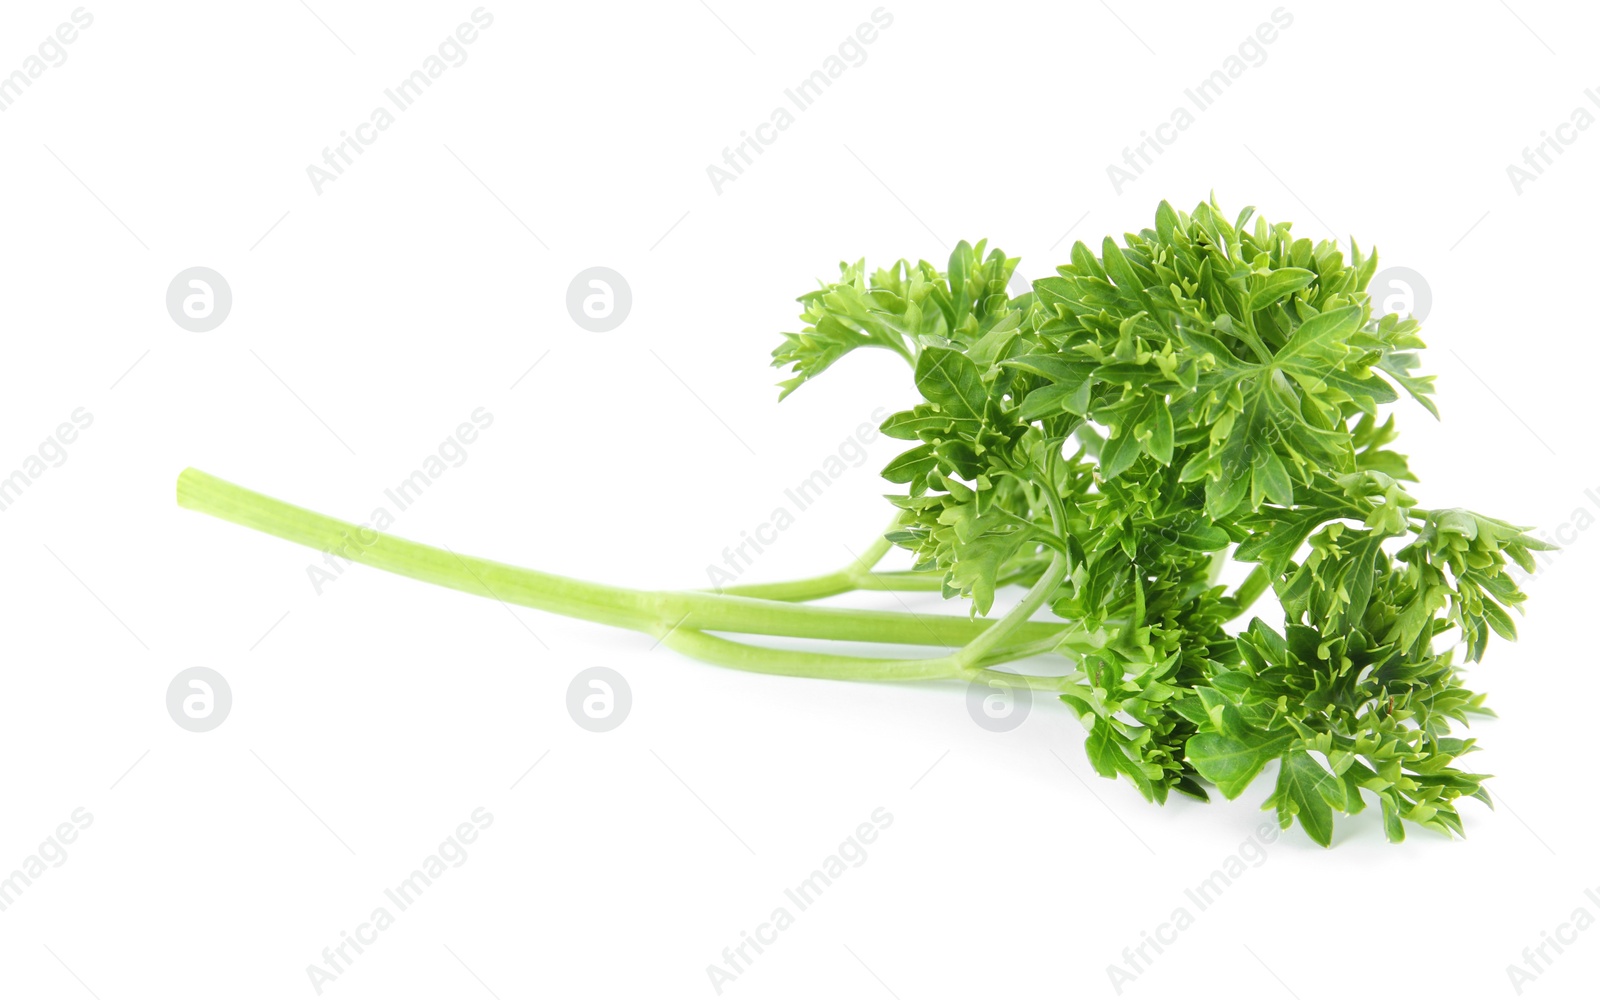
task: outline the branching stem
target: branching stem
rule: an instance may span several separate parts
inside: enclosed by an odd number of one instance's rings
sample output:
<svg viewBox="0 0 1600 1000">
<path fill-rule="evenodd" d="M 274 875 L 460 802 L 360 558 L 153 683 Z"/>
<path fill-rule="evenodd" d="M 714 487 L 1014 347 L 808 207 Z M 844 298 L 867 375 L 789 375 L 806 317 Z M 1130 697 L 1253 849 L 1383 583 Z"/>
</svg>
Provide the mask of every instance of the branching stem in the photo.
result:
<svg viewBox="0 0 1600 1000">
<path fill-rule="evenodd" d="M 1060 580 L 1055 561 L 1018 608 L 994 624 L 965 617 L 823 607 L 795 603 L 803 594 L 825 596 L 841 574 L 767 587 L 786 599 L 694 591 L 643 591 L 580 580 L 460 554 L 358 526 L 275 499 L 191 468 L 179 476 L 177 498 L 182 506 L 379 569 L 505 602 L 651 634 L 669 647 L 711 663 L 759 672 L 839 679 L 895 681 L 974 677 L 993 664 L 1050 651 L 1071 628 L 1026 620 Z M 923 659 L 866 657 L 756 646 L 716 636 L 712 632 L 741 633 L 811 639 L 954 648 L 959 652 Z M 867 575 L 889 543 L 874 544 L 841 575 Z M 1008 638 L 1014 645 L 997 648 Z"/>
</svg>

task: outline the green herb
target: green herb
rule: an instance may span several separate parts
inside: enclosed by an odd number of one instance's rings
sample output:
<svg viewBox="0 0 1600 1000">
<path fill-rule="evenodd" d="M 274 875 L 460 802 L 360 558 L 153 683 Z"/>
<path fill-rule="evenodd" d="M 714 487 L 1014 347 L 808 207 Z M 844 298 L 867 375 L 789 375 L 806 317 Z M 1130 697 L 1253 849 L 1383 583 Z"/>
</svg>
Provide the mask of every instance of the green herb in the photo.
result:
<svg viewBox="0 0 1600 1000">
<path fill-rule="evenodd" d="M 1462 683 L 1454 660 L 1479 661 L 1492 633 L 1514 639 L 1511 614 L 1525 599 L 1506 570 L 1508 558 L 1532 572 L 1531 550 L 1547 547 L 1518 527 L 1460 509 L 1424 509 L 1401 484 L 1415 481 L 1379 408 L 1405 393 L 1433 413 L 1431 376 L 1416 375 L 1417 322 L 1374 313 L 1366 291 L 1377 257 L 1295 237 L 1246 210 L 1230 225 L 1213 201 L 1184 214 L 1162 203 L 1152 229 L 1072 250 L 1071 262 L 1017 298 L 1006 293 L 1017 260 L 962 242 L 943 272 L 925 261 L 867 273 L 863 262 L 841 267 L 840 279 L 802 297 L 804 326 L 774 352 L 786 395 L 858 347 L 882 347 L 906 358 L 923 401 L 883 422 L 883 433 L 914 443 L 883 471 L 900 489 L 890 530 L 847 567 L 822 577 L 701 592 L 645 592 L 558 577 L 421 545 L 296 508 L 190 468 L 178 479 L 179 504 L 393 572 L 526 606 L 646 632 L 688 656 L 742 670 L 819 678 L 884 681 L 955 679 L 1026 687 L 1055 694 L 1086 724 L 1088 757 L 1100 775 L 1124 777 L 1155 802 L 1175 790 L 1204 800 L 1211 785 L 1233 799 L 1275 760 L 1278 781 L 1266 804 L 1321 845 L 1331 844 L 1334 811 L 1353 814 L 1375 799 L 1391 841 L 1404 838 L 1403 821 L 1459 835 L 1458 797 L 1488 798 L 1481 776 L 1452 766 L 1475 742 L 1449 735 L 1450 725 L 1489 711 Z M 965 617 L 852 610 L 804 603 L 853 590 L 932 590 L 971 602 Z M 731 633 L 953 648 L 946 655 L 915 659 L 761 647 L 726 637 Z M 1285 612 L 1282 633 L 1256 618 L 1235 634 L 1226 629 L 1271 588 Z M 995 668 L 1042 653 L 1065 659 L 1062 673 L 1032 677 Z M 916 553 L 912 571 L 874 571 L 892 544 Z M 1012 583 L 1028 591 L 1006 614 L 988 620 L 997 590 Z M 1228 558 L 1254 565 L 1235 590 L 1217 584 Z"/>
</svg>

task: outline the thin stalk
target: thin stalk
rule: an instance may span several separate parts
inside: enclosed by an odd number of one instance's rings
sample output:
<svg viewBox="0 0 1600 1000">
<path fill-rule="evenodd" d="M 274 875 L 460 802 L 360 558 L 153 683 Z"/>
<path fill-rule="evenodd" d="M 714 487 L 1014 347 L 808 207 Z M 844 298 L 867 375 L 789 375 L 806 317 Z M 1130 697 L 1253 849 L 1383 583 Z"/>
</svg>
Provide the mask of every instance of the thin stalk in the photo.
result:
<svg viewBox="0 0 1600 1000">
<path fill-rule="evenodd" d="M 703 592 L 644 591 L 590 582 L 465 555 L 396 537 L 295 506 L 190 468 L 179 476 L 177 494 L 179 505 L 353 561 L 412 578 L 502 601 L 662 637 L 679 630 L 753 633 L 816 639 L 928 646 L 962 647 L 992 628 L 989 622 L 956 616 L 821 607 Z M 1060 630 L 1060 625 L 1029 622 L 1015 632 L 1018 642 L 1040 641 Z"/>
<path fill-rule="evenodd" d="M 1059 587 L 1069 571 L 1070 561 L 1063 546 L 1062 550 L 1054 551 L 1050 562 L 1045 571 L 1019 603 L 981 635 L 967 644 L 956 656 L 963 667 L 971 668 L 983 661 L 986 655 L 1012 634 L 1020 631 L 1030 624 L 1028 620 Z M 1065 514 L 1059 497 L 1050 489 L 1045 494 L 1054 527 L 1058 533 L 1065 527 Z"/>
<path fill-rule="evenodd" d="M 766 647 L 726 639 L 696 630 L 677 629 L 661 640 L 668 648 L 711 664 L 759 673 L 827 679 L 859 681 L 925 681 L 959 677 L 964 673 L 949 655 L 934 658 L 908 659 L 875 658 Z"/>
<path fill-rule="evenodd" d="M 1027 621 L 1059 587 L 1068 572 L 1069 560 L 1064 554 L 1057 552 L 1045 572 L 1016 606 L 961 650 L 957 657 L 963 666 L 971 667 L 984 660 L 987 654 L 1007 638 L 1023 629 L 1028 624 L 1047 624 Z"/>
<path fill-rule="evenodd" d="M 944 573 L 924 570 L 893 570 L 880 572 L 873 569 L 892 546 L 881 534 L 859 557 L 840 569 L 827 574 L 787 581 L 727 586 L 708 591 L 716 594 L 795 602 L 805 602 L 856 591 L 913 592 L 943 592 Z M 996 587 L 1015 583 L 1031 575 L 1034 565 L 1022 564 L 997 578 Z M 1038 540 L 1054 549 L 1064 549 L 1059 539 L 1039 533 Z M 885 531 L 899 527 L 898 516 Z"/>
<path fill-rule="evenodd" d="M 1033 690 L 1059 694 L 1072 688 L 1084 686 L 1084 677 L 1080 674 L 1042 676 L 1038 675 L 1030 675 L 990 669 L 983 669 L 966 674 L 969 679 L 1007 687 L 1023 687 Z"/>
<path fill-rule="evenodd" d="M 1070 635 L 1088 636 L 1081 630 L 1075 626 L 1062 629 L 1040 640 L 1010 645 L 993 650 L 974 666 L 982 667 L 1009 662 L 1057 651 L 1062 642 Z"/>
<path fill-rule="evenodd" d="M 865 591 L 898 591 L 909 592 L 942 591 L 944 583 L 944 574 L 936 572 L 909 570 L 897 571 L 873 572 L 861 579 L 857 580 L 855 589 Z"/>
<path fill-rule="evenodd" d="M 841 569 L 823 575 L 782 582 L 737 585 L 717 588 L 714 592 L 719 594 L 785 601 L 808 601 L 866 588 L 862 586 L 863 578 L 871 579 L 873 569 L 893 546 L 884 535 L 898 525 L 898 516 L 862 553 Z"/>
<path fill-rule="evenodd" d="M 678 629 L 664 638 L 663 645 L 705 662 L 748 671 L 789 676 L 860 681 L 916 681 L 959 678 L 985 681 L 1058 693 L 1081 684 L 1084 678 L 1080 673 L 1055 676 L 1028 675 L 963 666 L 955 654 L 923 659 L 896 659 L 853 656 L 766 647 L 726 639 L 695 630 Z M 1010 660 L 1053 650 L 1058 636 L 1047 640 L 1007 650 Z"/>
<path fill-rule="evenodd" d="M 857 642 L 871 642 L 924 646 L 963 647 L 993 626 L 989 622 L 957 616 L 836 608 L 697 592 L 650 592 L 649 596 L 660 612 L 656 628 L 646 630 L 658 635 L 673 627 L 702 631 L 733 632 Z M 1019 640 L 1037 642 L 1061 627 L 1048 622 L 1030 622 L 1016 634 Z"/>
<path fill-rule="evenodd" d="M 185 469 L 176 484 L 179 505 L 350 560 L 423 581 L 516 604 L 619 627 L 651 632 L 660 614 L 651 595 L 512 566 L 417 543 L 313 512 L 228 482 L 195 469 Z"/>
<path fill-rule="evenodd" d="M 882 533 L 859 556 L 840 569 L 830 573 L 788 581 L 750 584 L 740 584 L 717 588 L 712 592 L 724 595 L 796 602 L 809 601 L 856 591 L 884 591 L 917 592 L 942 591 L 944 574 L 929 571 L 897 570 L 878 572 L 874 568 L 893 546 Z M 897 518 L 885 529 L 885 533 L 899 526 Z"/>
<path fill-rule="evenodd" d="M 1254 311 L 1247 307 L 1243 313 L 1243 329 L 1235 326 L 1234 333 L 1247 343 L 1263 365 L 1271 364 L 1273 356 L 1256 331 L 1254 321 Z"/>
</svg>

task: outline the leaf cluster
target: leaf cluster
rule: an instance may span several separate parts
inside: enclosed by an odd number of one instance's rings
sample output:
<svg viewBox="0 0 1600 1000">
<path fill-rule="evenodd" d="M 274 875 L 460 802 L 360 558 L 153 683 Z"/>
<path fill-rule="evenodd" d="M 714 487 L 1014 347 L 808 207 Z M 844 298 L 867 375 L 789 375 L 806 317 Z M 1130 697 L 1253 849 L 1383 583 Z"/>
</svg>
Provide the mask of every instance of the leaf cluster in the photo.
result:
<svg viewBox="0 0 1600 1000">
<path fill-rule="evenodd" d="M 841 266 L 840 279 L 802 297 L 804 330 L 786 334 L 773 363 L 790 369 L 785 396 L 857 347 L 888 348 L 909 361 L 921 402 L 886 419 L 882 433 L 910 443 L 883 471 L 900 516 L 890 539 L 915 554 L 918 569 L 940 573 L 946 597 L 969 598 L 974 615 L 988 615 L 1001 585 L 1033 585 L 1058 553 L 1071 568 L 1047 604 L 1067 624 L 1060 647 L 1078 666 L 1060 696 L 1087 724 L 1089 757 L 1101 775 L 1124 777 L 1157 802 L 1174 790 L 1205 799 L 1210 787 L 1235 798 L 1273 761 L 1278 775 L 1267 806 L 1327 846 L 1336 812 L 1353 814 L 1376 801 L 1390 839 L 1402 839 L 1405 821 L 1457 835 L 1459 797 L 1487 799 L 1482 776 L 1455 766 L 1474 744 L 1448 733 L 1484 709 L 1483 697 L 1464 688 L 1456 660 L 1479 661 L 1492 634 L 1514 639 L 1512 614 L 1525 599 L 1506 570 L 1545 546 L 1514 525 L 1463 510 L 1420 508 L 1388 405 L 1406 396 L 1435 414 L 1431 376 L 1417 374 L 1420 329 L 1415 319 L 1375 314 L 1367 290 L 1377 255 L 1299 237 L 1246 209 L 1230 223 L 1212 200 L 1185 214 L 1162 202 L 1151 227 L 1092 248 L 1077 242 L 1067 263 L 1017 297 L 1006 290 L 1018 260 L 961 242 L 942 271 L 926 261 L 867 272 L 864 261 Z M 1281 631 L 1256 618 L 1236 634 L 1226 629 L 1270 588 L 1284 611 Z M 1233 593 L 1217 582 L 1229 558 L 1255 567 Z"/>
</svg>

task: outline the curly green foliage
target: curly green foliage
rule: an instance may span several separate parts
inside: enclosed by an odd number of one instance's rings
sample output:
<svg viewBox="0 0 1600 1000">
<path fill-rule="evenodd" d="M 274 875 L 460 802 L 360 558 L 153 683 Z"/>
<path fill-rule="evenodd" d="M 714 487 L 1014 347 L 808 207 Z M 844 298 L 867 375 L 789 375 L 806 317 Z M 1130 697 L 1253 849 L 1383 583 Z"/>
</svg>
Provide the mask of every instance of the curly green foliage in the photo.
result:
<svg viewBox="0 0 1600 1000">
<path fill-rule="evenodd" d="M 1058 553 L 1071 568 L 1047 603 L 1073 627 L 1058 649 L 1078 662 L 1060 697 L 1086 722 L 1088 755 L 1101 775 L 1125 777 L 1156 802 L 1173 789 L 1204 799 L 1209 785 L 1233 799 L 1274 760 L 1280 765 L 1268 806 L 1323 845 L 1331 843 L 1334 811 L 1354 814 L 1375 799 L 1390 840 L 1403 839 L 1403 821 L 1459 834 L 1458 797 L 1488 798 L 1481 776 L 1452 766 L 1474 743 L 1449 736 L 1450 724 L 1488 711 L 1463 684 L 1453 659 L 1480 660 L 1491 633 L 1514 638 L 1511 614 L 1525 599 L 1505 570 L 1508 559 L 1532 570 L 1531 550 L 1547 547 L 1508 524 L 1459 509 L 1423 509 L 1400 484 L 1415 481 L 1379 408 L 1406 394 L 1433 413 L 1431 376 L 1414 375 L 1421 342 L 1416 320 L 1374 315 L 1367 291 L 1377 256 L 1297 237 L 1246 210 L 1230 225 L 1213 201 L 1184 214 L 1162 202 L 1153 227 L 1092 249 L 1077 242 L 1069 262 L 1016 298 L 1005 291 L 1017 260 L 962 242 L 942 273 L 925 261 L 867 274 L 864 263 L 841 267 L 841 279 L 803 297 L 805 328 L 774 351 L 776 367 L 793 366 L 785 395 L 856 347 L 886 347 L 910 361 L 922 402 L 885 420 L 884 434 L 915 443 L 884 470 L 901 513 L 891 540 L 916 554 L 919 569 L 941 573 L 946 597 L 970 597 L 974 615 L 987 615 L 1002 584 L 1035 584 Z M 1282 633 L 1256 618 L 1238 635 L 1225 628 L 1270 587 L 1284 610 Z M 1229 557 L 1255 567 L 1234 592 L 1216 583 Z"/>
</svg>

